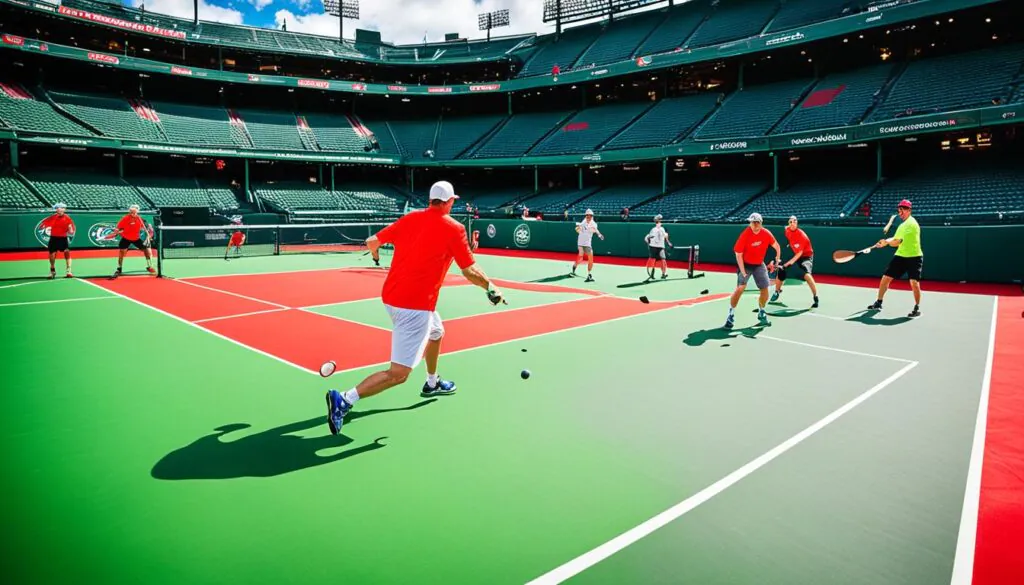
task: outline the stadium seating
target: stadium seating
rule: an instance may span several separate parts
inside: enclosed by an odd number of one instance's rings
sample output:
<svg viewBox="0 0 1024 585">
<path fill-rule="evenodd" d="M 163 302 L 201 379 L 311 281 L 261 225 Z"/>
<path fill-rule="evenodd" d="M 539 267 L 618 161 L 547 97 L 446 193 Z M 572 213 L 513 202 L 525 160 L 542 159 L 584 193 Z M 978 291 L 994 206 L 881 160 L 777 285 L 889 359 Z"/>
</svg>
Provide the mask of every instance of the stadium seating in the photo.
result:
<svg viewBox="0 0 1024 585">
<path fill-rule="evenodd" d="M 21 85 L 13 83 L 0 83 L 0 122 L 2 126 L 18 130 L 23 130 L 71 135 L 92 135 L 92 132 L 68 119 L 55 110 L 50 104 L 39 100 Z"/>
<path fill-rule="evenodd" d="M 460 190 L 460 196 L 465 202 L 470 203 L 481 210 L 494 210 L 514 203 L 522 199 L 527 195 L 532 193 L 532 190 L 525 187 L 513 188 L 506 188 L 499 185 L 493 190 L 480 190 L 474 189 Z"/>
<path fill-rule="evenodd" d="M 303 116 L 306 122 L 311 129 L 318 145 L 321 150 L 329 151 L 350 152 L 362 153 L 368 144 L 366 138 L 357 133 L 348 116 L 316 113 L 310 113 Z"/>
<path fill-rule="evenodd" d="M 724 180 L 715 182 L 698 182 L 654 200 L 650 201 L 631 210 L 631 215 L 649 215 L 662 214 L 666 220 L 712 221 L 722 219 L 755 196 L 765 191 L 768 187 L 767 183 L 755 181 L 730 181 Z"/>
<path fill-rule="evenodd" d="M 164 138 L 158 123 L 143 117 L 123 98 L 82 93 L 66 93 L 51 90 L 48 93 L 52 100 L 72 115 L 102 132 L 105 136 L 153 142 L 165 142 Z"/>
<path fill-rule="evenodd" d="M 696 30 L 684 46 L 691 48 L 713 45 L 758 35 L 778 10 L 778 2 L 770 0 L 720 0 L 709 12 L 707 20 Z"/>
<path fill-rule="evenodd" d="M 569 112 L 542 112 L 534 113 L 515 114 L 495 133 L 471 154 L 471 158 L 510 157 L 516 157 L 521 156 L 554 127 L 569 116 Z"/>
<path fill-rule="evenodd" d="M 157 207 L 196 207 L 214 209 L 220 211 L 226 211 L 238 208 L 238 201 L 227 188 L 209 189 L 196 180 L 165 177 L 141 177 L 129 181 L 140 191 Z M 227 193 L 227 198 L 221 193 L 215 193 L 211 191 L 222 191 Z"/>
<path fill-rule="evenodd" d="M 896 80 L 883 103 L 869 116 L 873 120 L 880 120 L 990 105 L 994 98 L 1009 99 L 1010 84 L 1021 69 L 1021 63 L 1024 58 L 1024 44 L 1015 44 L 966 53 L 919 60 L 911 63 L 903 74 Z"/>
<path fill-rule="evenodd" d="M 561 214 L 567 207 L 575 204 L 575 202 L 588 196 L 596 191 L 596 187 L 590 187 L 583 190 L 571 189 L 556 189 L 540 193 L 522 201 L 517 205 L 517 209 L 522 209 L 523 206 L 527 207 L 531 213 L 540 212 L 549 214 L 554 213 Z"/>
<path fill-rule="evenodd" d="M 838 219 L 843 210 L 852 200 L 861 198 L 874 188 L 875 183 L 873 179 L 830 178 L 802 181 L 790 187 L 777 192 L 769 190 L 732 214 L 730 219 L 744 222 L 750 213 L 757 212 L 767 219 L 785 219 L 794 214 L 800 219 L 817 220 Z"/>
<path fill-rule="evenodd" d="M 649 102 L 614 104 L 582 110 L 568 120 L 556 131 L 545 138 L 542 142 L 532 149 L 531 153 L 536 155 L 592 152 L 600 145 L 610 138 L 631 120 L 641 114 L 644 110 L 653 104 Z"/>
<path fill-rule="evenodd" d="M 197 181 L 199 187 L 205 190 L 211 201 L 213 207 L 218 210 L 225 211 L 229 211 L 239 209 L 239 199 L 231 189 L 214 185 L 208 184 L 202 181 Z"/>
<path fill-rule="evenodd" d="M 983 214 L 1024 213 L 1024 167 L 1017 161 L 983 161 L 957 162 L 928 164 L 886 182 L 868 198 L 872 221 L 884 223 L 895 210 L 896 204 L 903 199 L 909 199 L 914 205 L 913 215 L 920 217 L 951 217 Z"/>
<path fill-rule="evenodd" d="M 665 17 L 662 11 L 644 13 L 612 21 L 598 38 L 580 58 L 578 63 L 601 65 L 630 59 L 639 45 Z"/>
<path fill-rule="evenodd" d="M 189 105 L 167 102 L 152 102 L 170 143 L 180 144 L 216 146 L 247 147 L 248 143 L 239 124 L 231 122 L 227 111 L 223 108 Z"/>
<path fill-rule="evenodd" d="M 255 148 L 274 150 L 304 150 L 305 146 L 300 135 L 295 115 L 289 112 L 257 110 L 240 110 L 239 114 L 244 122 Z"/>
<path fill-rule="evenodd" d="M 796 105 L 809 84 L 809 80 L 795 80 L 757 86 L 749 86 L 731 95 L 722 106 L 697 132 L 695 137 L 699 139 L 708 139 L 762 136 Z"/>
<path fill-rule="evenodd" d="M 565 30 L 557 41 L 553 35 L 546 37 L 541 41 L 539 46 L 520 72 L 520 77 L 550 74 L 552 69 L 557 64 L 563 72 L 574 68 L 574 64 L 601 32 L 601 25 L 586 25 Z"/>
<path fill-rule="evenodd" d="M 594 211 L 596 215 L 618 215 L 624 206 L 632 209 L 641 203 L 661 193 L 661 185 L 638 183 L 632 184 L 611 186 L 600 190 L 573 204 L 575 211 L 590 209 Z"/>
<path fill-rule="evenodd" d="M 784 0 L 780 9 L 768 28 L 769 32 L 780 31 L 847 15 L 853 13 L 860 2 L 853 0 Z"/>
<path fill-rule="evenodd" d="M 495 127 L 504 117 L 496 116 L 475 116 L 462 118 L 454 117 L 445 117 L 441 119 L 437 142 L 435 146 L 435 160 L 450 160 L 455 158 L 465 151 Z"/>
<path fill-rule="evenodd" d="M 400 153 L 404 156 L 414 160 L 423 160 L 425 151 L 434 149 L 435 140 L 438 132 L 439 118 L 430 118 L 418 120 L 393 120 L 386 122 L 398 143 Z"/>
<path fill-rule="evenodd" d="M 6 174 L 0 174 L 0 208 L 7 209 L 38 209 L 47 206 L 38 198 L 16 177 Z"/>
<path fill-rule="evenodd" d="M 873 67 L 828 75 L 815 86 L 798 108 L 794 109 L 784 122 L 774 132 L 794 132 L 851 125 L 859 122 L 873 104 L 876 96 L 894 70 L 893 64 L 883 64 Z"/>
<path fill-rule="evenodd" d="M 142 11 L 128 7 L 120 3 L 105 2 L 100 0 L 63 0 L 60 5 L 86 11 L 101 15 L 157 27 L 169 30 L 182 32 L 189 34 L 195 31 L 192 21 L 190 20 L 163 15 L 158 13 Z"/>
<path fill-rule="evenodd" d="M 70 209 L 110 209 L 125 210 L 134 203 L 144 208 L 154 207 L 141 193 L 123 180 L 115 176 L 67 170 L 38 170 L 24 173 L 25 176 L 50 205 L 60 202 L 66 203 Z"/>
<path fill-rule="evenodd" d="M 666 17 L 654 30 L 637 51 L 637 55 L 651 55 L 671 51 L 683 45 L 705 20 L 709 2 L 705 0 L 692 0 L 669 10 Z"/>
<path fill-rule="evenodd" d="M 710 92 L 686 97 L 664 99 L 656 104 L 635 122 L 613 138 L 604 148 L 606 149 L 633 148 L 665 145 L 680 137 L 686 136 L 714 109 L 718 94 Z"/>
<path fill-rule="evenodd" d="M 269 182 L 254 187 L 254 191 L 257 197 L 284 211 L 342 209 L 341 204 L 337 195 L 323 188 L 319 185 L 306 182 L 292 181 L 284 181 L 280 182 Z"/>
<path fill-rule="evenodd" d="M 378 213 L 397 214 L 403 212 L 406 198 L 393 188 L 380 185 L 360 184 L 347 184 L 343 186 L 336 185 L 336 189 L 333 193 L 338 199 L 337 209 L 349 211 L 360 211 L 371 210 Z"/>
</svg>

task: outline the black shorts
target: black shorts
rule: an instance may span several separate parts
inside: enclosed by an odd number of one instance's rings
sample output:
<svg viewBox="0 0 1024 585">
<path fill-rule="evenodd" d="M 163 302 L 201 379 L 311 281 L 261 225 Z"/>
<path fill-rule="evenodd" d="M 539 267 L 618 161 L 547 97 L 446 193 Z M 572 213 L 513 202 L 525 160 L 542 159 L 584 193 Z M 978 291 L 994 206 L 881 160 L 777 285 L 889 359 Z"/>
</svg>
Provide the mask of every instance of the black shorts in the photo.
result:
<svg viewBox="0 0 1024 585">
<path fill-rule="evenodd" d="M 130 240 L 122 237 L 119 242 L 118 247 L 120 249 L 127 250 L 130 246 L 134 245 L 138 250 L 144 250 L 149 247 L 141 239 L 135 240 Z"/>
<path fill-rule="evenodd" d="M 894 279 L 901 279 L 905 273 L 909 280 L 920 280 L 923 268 L 923 256 L 911 257 L 893 256 L 884 274 Z"/>
<path fill-rule="evenodd" d="M 666 258 L 665 251 L 664 247 L 659 247 L 649 246 L 649 258 L 658 260 L 662 260 Z"/>
<path fill-rule="evenodd" d="M 49 240 L 47 248 L 49 253 L 69 251 L 69 239 L 65 236 L 51 236 Z"/>
<path fill-rule="evenodd" d="M 813 257 L 801 257 L 797 262 L 788 268 L 780 268 L 778 276 L 779 280 L 785 280 L 790 278 L 802 280 L 806 275 L 812 274 L 813 270 Z"/>
</svg>

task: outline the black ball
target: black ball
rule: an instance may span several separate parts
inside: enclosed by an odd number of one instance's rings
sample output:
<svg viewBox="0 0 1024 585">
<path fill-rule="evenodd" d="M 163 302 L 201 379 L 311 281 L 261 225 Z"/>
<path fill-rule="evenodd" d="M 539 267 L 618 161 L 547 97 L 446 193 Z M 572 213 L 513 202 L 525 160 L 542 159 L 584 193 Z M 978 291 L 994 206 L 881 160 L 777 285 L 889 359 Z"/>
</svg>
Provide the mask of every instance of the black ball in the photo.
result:
<svg viewBox="0 0 1024 585">
<path fill-rule="evenodd" d="M 532 373 L 528 370 L 523 369 L 521 373 L 521 378 L 525 380 L 529 378 L 531 374 Z"/>
</svg>

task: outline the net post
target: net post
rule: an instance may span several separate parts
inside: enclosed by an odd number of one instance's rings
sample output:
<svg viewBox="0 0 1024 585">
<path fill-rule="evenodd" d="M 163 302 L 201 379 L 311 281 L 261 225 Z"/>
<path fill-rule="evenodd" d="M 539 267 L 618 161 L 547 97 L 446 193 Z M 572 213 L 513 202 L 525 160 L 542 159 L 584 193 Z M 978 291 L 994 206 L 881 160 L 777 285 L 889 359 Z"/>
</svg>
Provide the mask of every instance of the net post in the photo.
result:
<svg viewBox="0 0 1024 585">
<path fill-rule="evenodd" d="M 164 253 L 163 246 L 162 223 L 160 215 L 154 218 L 154 234 L 157 240 L 157 277 L 162 278 L 163 276 L 162 265 Z"/>
<path fill-rule="evenodd" d="M 274 231 L 273 255 L 280 255 L 280 245 L 282 233 L 282 229 L 279 225 Z"/>
</svg>

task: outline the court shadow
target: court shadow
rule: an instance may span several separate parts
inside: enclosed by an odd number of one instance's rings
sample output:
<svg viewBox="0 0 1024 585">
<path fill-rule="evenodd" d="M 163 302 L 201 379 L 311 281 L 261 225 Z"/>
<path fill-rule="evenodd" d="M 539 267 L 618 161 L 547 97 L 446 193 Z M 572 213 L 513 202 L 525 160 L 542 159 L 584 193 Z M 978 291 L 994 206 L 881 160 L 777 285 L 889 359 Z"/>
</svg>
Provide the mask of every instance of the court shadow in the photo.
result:
<svg viewBox="0 0 1024 585">
<path fill-rule="evenodd" d="M 224 440 L 232 433 L 250 428 L 250 424 L 236 423 L 217 427 L 214 432 L 166 455 L 153 466 L 151 477 L 163 480 L 211 480 L 250 477 L 273 477 L 339 461 L 384 448 L 386 437 L 379 437 L 371 442 L 328 455 L 318 455 L 319 451 L 351 446 L 358 441 L 345 435 L 335 436 L 328 434 L 307 438 L 294 434 L 318 427 L 326 434 L 325 416 L 318 416 L 239 438 Z M 404 408 L 368 410 L 350 413 L 346 424 L 351 424 L 360 419 L 384 413 L 415 410 L 436 401 L 436 397 Z"/>
<path fill-rule="evenodd" d="M 806 313 L 810 311 L 810 308 L 796 309 L 785 308 L 780 310 L 775 310 L 767 313 L 771 317 L 778 317 L 785 318 L 798 316 Z"/>
<path fill-rule="evenodd" d="M 526 282 L 533 283 L 549 283 L 558 282 L 575 278 L 572 274 L 565 274 L 561 275 L 554 276 L 528 281 Z"/>
<path fill-rule="evenodd" d="M 729 330 L 722 328 L 700 330 L 689 333 L 683 343 L 692 347 L 699 347 L 710 341 L 724 341 L 741 337 L 754 338 L 762 331 L 762 327 L 753 326 L 745 328 Z"/>
<path fill-rule="evenodd" d="M 646 280 L 638 282 L 628 283 L 617 285 L 617 288 L 623 289 L 626 288 L 632 288 L 640 286 L 656 284 L 656 283 L 676 281 L 689 280 L 685 278 L 675 278 L 661 279 L 660 277 L 653 280 Z"/>
<path fill-rule="evenodd" d="M 906 316 L 888 318 L 877 318 L 878 311 L 870 310 L 849 317 L 845 319 L 847 321 L 856 322 L 867 325 L 893 326 L 905 323 L 914 319 Z"/>
</svg>

